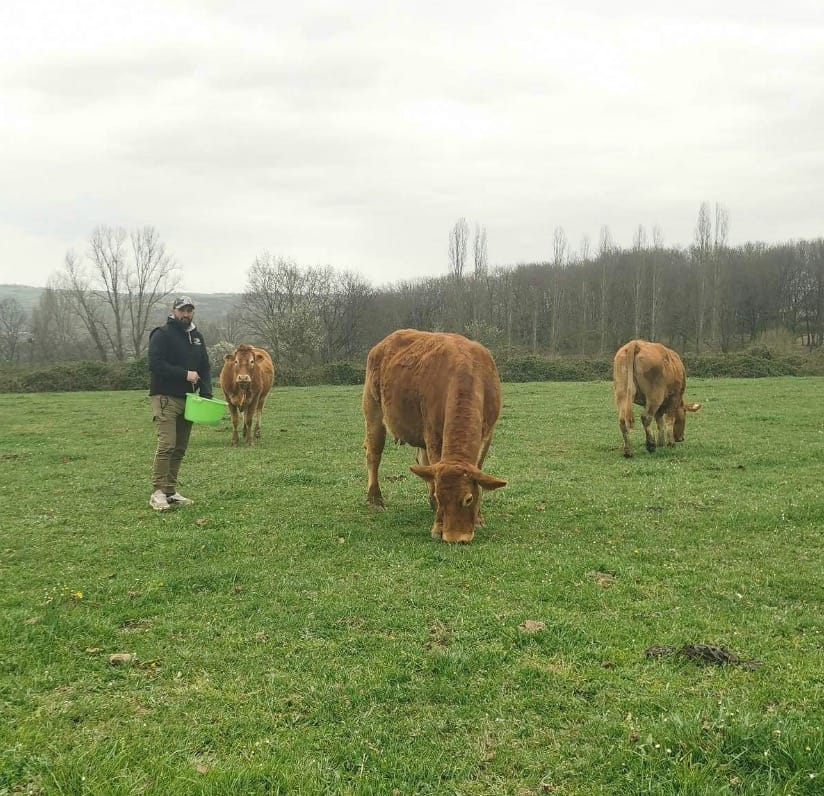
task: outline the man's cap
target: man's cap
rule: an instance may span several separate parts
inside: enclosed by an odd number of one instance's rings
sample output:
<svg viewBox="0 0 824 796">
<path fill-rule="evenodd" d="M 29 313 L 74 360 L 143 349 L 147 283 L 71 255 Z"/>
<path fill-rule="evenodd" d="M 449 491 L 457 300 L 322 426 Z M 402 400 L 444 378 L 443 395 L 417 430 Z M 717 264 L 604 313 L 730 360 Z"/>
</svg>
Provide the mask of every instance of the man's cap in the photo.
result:
<svg viewBox="0 0 824 796">
<path fill-rule="evenodd" d="M 185 295 L 182 295 L 175 298 L 173 304 L 173 309 L 179 310 L 187 306 L 195 307 L 195 303 L 193 301 L 190 297 Z"/>
</svg>

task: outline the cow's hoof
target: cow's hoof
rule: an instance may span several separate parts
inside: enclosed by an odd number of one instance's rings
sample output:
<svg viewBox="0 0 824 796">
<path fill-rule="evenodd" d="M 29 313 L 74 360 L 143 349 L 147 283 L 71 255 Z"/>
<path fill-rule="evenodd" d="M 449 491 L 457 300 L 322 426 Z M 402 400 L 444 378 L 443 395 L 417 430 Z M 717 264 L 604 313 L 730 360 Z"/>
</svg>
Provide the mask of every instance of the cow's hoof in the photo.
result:
<svg viewBox="0 0 824 796">
<path fill-rule="evenodd" d="M 656 449 L 656 445 L 647 443 L 646 447 L 647 451 L 651 454 L 655 453 Z"/>
<path fill-rule="evenodd" d="M 431 535 L 432 539 L 438 541 L 442 540 L 442 530 L 439 525 L 435 525 L 431 530 Z"/>
<path fill-rule="evenodd" d="M 633 453 L 630 451 L 625 451 L 623 454 L 624 458 L 631 458 L 633 457 Z"/>
<path fill-rule="evenodd" d="M 371 496 L 367 495 L 367 505 L 372 509 L 381 511 L 385 510 L 385 505 L 382 496 Z"/>
</svg>

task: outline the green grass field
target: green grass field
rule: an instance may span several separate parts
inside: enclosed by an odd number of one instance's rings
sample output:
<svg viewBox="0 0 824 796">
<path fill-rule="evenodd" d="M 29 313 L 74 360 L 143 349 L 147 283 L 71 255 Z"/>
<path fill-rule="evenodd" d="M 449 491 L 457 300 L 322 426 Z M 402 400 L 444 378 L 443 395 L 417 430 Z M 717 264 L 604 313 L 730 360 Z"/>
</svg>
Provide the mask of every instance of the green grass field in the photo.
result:
<svg viewBox="0 0 824 796">
<path fill-rule="evenodd" d="M 148 507 L 154 436 L 147 396 L 137 392 L 0 395 L 0 706 L 0 794 L 742 794 L 819 794 L 824 783 L 824 419 L 822 378 L 689 381 L 687 399 L 705 404 L 688 422 L 685 443 L 648 455 L 636 412 L 635 459 L 624 460 L 609 383 L 504 384 L 504 407 L 485 470 L 510 482 L 484 499 L 486 524 L 467 547 L 433 542 L 425 485 L 408 471 L 412 449 L 388 445 L 380 472 L 387 511 L 373 514 L 366 506 L 359 387 L 275 389 L 264 416 L 264 439 L 256 449 L 228 448 L 229 426 L 195 427 L 179 488 L 197 504 L 158 514 Z M 648 646 L 715 643 L 763 666 L 701 665 L 676 655 L 648 659 Z M 111 666 L 114 653 L 133 653 L 135 662 Z"/>
</svg>

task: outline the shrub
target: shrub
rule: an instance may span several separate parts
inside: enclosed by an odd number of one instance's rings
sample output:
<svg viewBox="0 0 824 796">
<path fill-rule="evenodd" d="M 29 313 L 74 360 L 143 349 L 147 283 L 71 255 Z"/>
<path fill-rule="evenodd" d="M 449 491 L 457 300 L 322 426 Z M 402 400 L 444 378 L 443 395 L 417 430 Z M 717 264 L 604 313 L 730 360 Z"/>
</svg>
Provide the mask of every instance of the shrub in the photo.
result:
<svg viewBox="0 0 824 796">
<path fill-rule="evenodd" d="M 88 361 L 68 363 L 33 369 L 21 368 L 0 372 L 0 392 L 52 392 L 149 389 L 149 375 L 147 362 L 144 357 L 133 361 L 107 363 L 96 361 Z"/>
<path fill-rule="evenodd" d="M 365 366 L 345 361 L 326 363 L 325 365 L 321 366 L 320 383 L 338 385 L 355 385 L 364 383 L 365 373 Z"/>
<path fill-rule="evenodd" d="M 724 355 L 684 355 L 683 359 L 688 376 L 705 377 L 715 377 L 756 378 L 773 376 L 800 375 L 803 359 L 798 356 L 777 356 L 769 351 L 756 349 Z"/>
<path fill-rule="evenodd" d="M 0 372 L 0 393 L 17 393 L 22 391 L 22 385 L 19 374 L 15 371 L 9 370 Z"/>
<path fill-rule="evenodd" d="M 0 368 L 0 393 L 149 389 L 148 365 L 145 357 L 127 362 L 73 362 L 37 368 L 27 368 L 19 366 Z M 793 375 L 824 375 L 824 349 L 805 354 L 795 353 L 778 353 L 775 348 L 759 345 L 747 350 L 728 354 L 682 355 L 688 376 L 712 378 L 725 377 L 750 378 Z M 496 358 L 502 382 L 611 380 L 612 376 L 612 358 L 543 357 L 535 354 L 517 354 L 510 351 L 498 351 Z M 275 385 L 280 386 L 355 385 L 364 383 L 365 362 L 337 361 L 300 369 L 276 364 Z M 219 369 L 216 363 L 213 381 L 217 380 Z"/>
<path fill-rule="evenodd" d="M 809 353 L 803 360 L 799 368 L 799 375 L 810 376 L 824 376 L 824 348 L 818 348 Z"/>
<path fill-rule="evenodd" d="M 564 358 L 545 358 L 535 355 L 508 356 L 497 363 L 502 381 L 509 382 L 550 381 L 582 381 L 601 380 L 611 378 L 611 361 L 602 359 Z"/>
</svg>

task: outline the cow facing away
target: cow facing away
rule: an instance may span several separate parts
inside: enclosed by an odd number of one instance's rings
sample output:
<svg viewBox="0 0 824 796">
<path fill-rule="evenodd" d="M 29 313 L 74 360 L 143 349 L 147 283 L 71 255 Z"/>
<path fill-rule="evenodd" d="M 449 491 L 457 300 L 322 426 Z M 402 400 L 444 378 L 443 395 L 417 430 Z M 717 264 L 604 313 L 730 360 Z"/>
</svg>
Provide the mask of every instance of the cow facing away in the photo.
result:
<svg viewBox="0 0 824 796">
<path fill-rule="evenodd" d="M 686 382 L 684 366 L 680 356 L 674 351 L 660 344 L 641 340 L 632 340 L 620 348 L 615 356 L 613 366 L 613 387 L 619 422 L 624 444 L 624 457 L 633 456 L 628 430 L 633 426 L 633 402 L 643 407 L 641 418 L 645 433 L 647 450 L 652 454 L 656 449 L 656 442 L 651 429 L 653 418 L 657 425 L 657 446 L 670 445 L 684 440 L 686 412 L 697 412 L 702 404 L 685 404 L 683 398 Z"/>
<path fill-rule="evenodd" d="M 274 365 L 268 352 L 263 349 L 241 343 L 232 353 L 225 355 L 220 377 L 220 384 L 224 397 L 228 403 L 233 426 L 233 431 L 230 444 L 235 447 L 239 442 L 238 425 L 240 414 L 243 414 L 244 440 L 250 447 L 253 443 L 253 433 L 252 426 L 254 421 L 254 438 L 260 439 L 260 421 L 266 398 L 274 382 Z"/>
<path fill-rule="evenodd" d="M 490 445 L 501 404 L 501 390 L 498 372 L 490 352 L 483 346 L 457 334 L 432 333 L 406 329 L 393 332 L 372 348 L 368 354 L 362 402 L 365 424 L 365 447 L 368 478 L 367 503 L 382 510 L 384 503 L 378 480 L 378 470 L 387 432 L 397 441 L 416 447 L 416 465 L 409 469 L 427 483 L 431 508 L 436 512 L 431 537 L 448 542 L 468 542 L 473 539 L 476 525 L 483 525 L 480 509 L 481 490 L 494 490 L 505 486 L 506 482 L 485 473 L 481 469 Z"/>
</svg>

